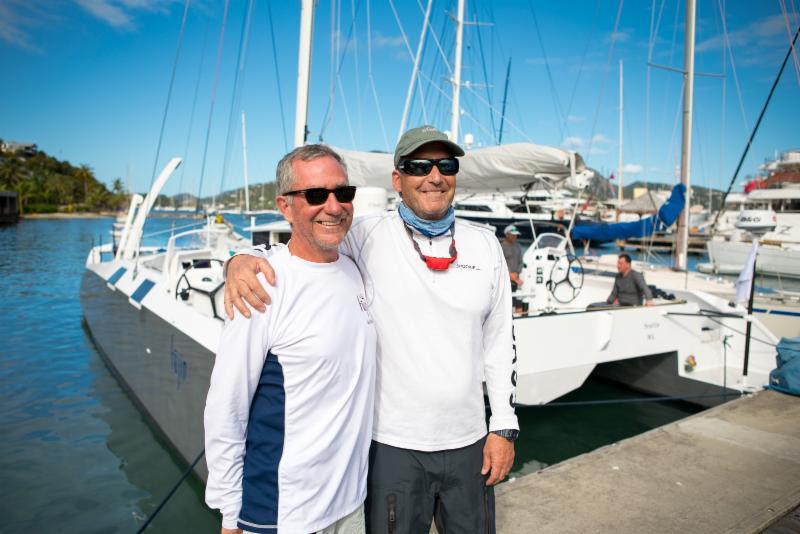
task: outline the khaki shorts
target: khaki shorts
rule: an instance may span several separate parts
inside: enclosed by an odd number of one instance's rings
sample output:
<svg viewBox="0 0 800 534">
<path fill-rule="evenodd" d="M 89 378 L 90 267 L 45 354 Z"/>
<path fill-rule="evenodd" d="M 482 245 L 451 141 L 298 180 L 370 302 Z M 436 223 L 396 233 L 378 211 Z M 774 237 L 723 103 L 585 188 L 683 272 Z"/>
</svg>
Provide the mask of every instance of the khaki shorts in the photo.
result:
<svg viewBox="0 0 800 534">
<path fill-rule="evenodd" d="M 340 519 L 331 525 L 313 534 L 366 534 L 363 503 L 352 513 Z M 247 531 L 243 531 L 243 534 L 254 534 Z"/>
</svg>

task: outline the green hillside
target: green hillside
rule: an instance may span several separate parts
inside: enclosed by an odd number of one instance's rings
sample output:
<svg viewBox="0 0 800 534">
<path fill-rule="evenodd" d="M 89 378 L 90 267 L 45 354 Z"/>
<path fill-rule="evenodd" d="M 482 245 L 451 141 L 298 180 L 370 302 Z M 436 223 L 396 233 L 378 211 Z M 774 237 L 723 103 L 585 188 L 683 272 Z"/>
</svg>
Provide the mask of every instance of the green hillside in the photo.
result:
<svg viewBox="0 0 800 534">
<path fill-rule="evenodd" d="M 18 195 L 21 213 L 41 213 L 116 210 L 126 205 L 128 196 L 124 191 L 123 183 L 119 178 L 115 180 L 111 191 L 101 182 L 97 180 L 91 168 L 86 165 L 76 167 L 66 161 L 59 160 L 38 149 L 24 152 L 0 152 L 0 190 L 15 191 Z"/>
</svg>

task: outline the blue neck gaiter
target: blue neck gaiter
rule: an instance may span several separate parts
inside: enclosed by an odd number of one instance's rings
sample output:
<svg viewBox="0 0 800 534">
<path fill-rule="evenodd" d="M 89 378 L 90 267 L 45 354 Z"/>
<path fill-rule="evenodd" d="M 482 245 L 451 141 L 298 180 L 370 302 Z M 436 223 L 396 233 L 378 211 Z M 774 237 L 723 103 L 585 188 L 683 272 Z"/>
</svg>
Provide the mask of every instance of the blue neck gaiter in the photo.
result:
<svg viewBox="0 0 800 534">
<path fill-rule="evenodd" d="M 407 225 L 415 229 L 427 237 L 434 237 L 442 235 L 448 231 L 454 223 L 455 217 L 454 210 L 452 205 L 442 219 L 432 221 L 420 218 L 402 202 L 398 204 L 397 210 L 400 217 Z"/>
</svg>

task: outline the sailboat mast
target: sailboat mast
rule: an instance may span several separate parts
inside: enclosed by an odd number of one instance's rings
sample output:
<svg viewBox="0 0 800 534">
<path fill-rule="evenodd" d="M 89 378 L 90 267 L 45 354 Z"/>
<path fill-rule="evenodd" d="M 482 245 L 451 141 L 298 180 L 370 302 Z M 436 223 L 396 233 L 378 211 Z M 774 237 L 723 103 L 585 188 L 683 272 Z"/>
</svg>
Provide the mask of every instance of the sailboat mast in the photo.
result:
<svg viewBox="0 0 800 534">
<path fill-rule="evenodd" d="M 618 188 L 617 211 L 617 220 L 619 220 L 620 211 L 623 201 L 624 177 L 623 129 L 624 103 L 624 96 L 623 91 L 624 87 L 623 78 L 623 62 L 621 59 L 619 62 L 619 132 L 618 155 Z"/>
<path fill-rule="evenodd" d="M 300 36 L 298 66 L 298 81 L 297 86 L 294 142 L 293 146 L 296 148 L 304 145 L 306 141 L 308 132 L 307 125 L 308 100 L 310 72 L 312 32 L 313 28 L 314 0 L 302 0 L 301 7 Z"/>
<path fill-rule="evenodd" d="M 691 160 L 694 65 L 695 31 L 695 22 L 696 4 L 695 0 L 686 0 L 685 46 L 684 65 L 683 125 L 682 130 L 681 171 L 681 182 L 686 186 L 686 201 L 685 206 L 678 219 L 677 238 L 674 254 L 674 267 L 679 270 L 686 270 L 687 266 L 689 222 L 689 209 L 691 205 Z"/>
<path fill-rule="evenodd" d="M 456 24 L 456 33 L 455 58 L 452 84 L 453 86 L 453 93 L 451 112 L 451 118 L 450 137 L 452 141 L 457 143 L 459 138 L 458 135 L 460 112 L 460 105 L 459 101 L 460 97 L 462 52 L 463 32 L 463 23 L 465 4 L 465 0 L 458 0 Z"/>
<path fill-rule="evenodd" d="M 248 169 L 246 141 L 245 113 L 242 112 L 241 120 L 242 124 L 242 137 L 243 159 L 244 190 L 245 198 L 245 211 L 250 212 L 250 199 L 249 188 Z"/>
</svg>

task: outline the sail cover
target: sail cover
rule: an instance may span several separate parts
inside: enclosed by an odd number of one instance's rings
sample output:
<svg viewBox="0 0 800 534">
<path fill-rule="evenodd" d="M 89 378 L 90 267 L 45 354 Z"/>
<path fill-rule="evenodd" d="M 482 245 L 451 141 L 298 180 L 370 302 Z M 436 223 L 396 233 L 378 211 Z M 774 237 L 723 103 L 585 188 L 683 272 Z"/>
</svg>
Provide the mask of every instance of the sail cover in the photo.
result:
<svg viewBox="0 0 800 534">
<path fill-rule="evenodd" d="M 661 206 L 656 214 L 638 221 L 618 223 L 584 223 L 572 229 L 571 236 L 574 241 L 581 240 L 590 240 L 600 242 L 608 242 L 617 239 L 623 239 L 648 236 L 657 231 L 664 231 L 676 221 L 685 204 L 685 197 L 686 185 L 678 184 L 673 187 L 670 198 Z"/>
<path fill-rule="evenodd" d="M 574 159 L 574 174 L 591 173 L 579 154 L 550 147 L 527 143 L 516 143 L 472 150 L 468 151 L 464 157 L 460 158 L 461 166 L 457 179 L 457 190 L 476 192 L 517 191 L 538 180 L 544 180 L 556 184 L 572 176 Z M 374 186 L 391 190 L 391 175 L 393 168 L 393 154 L 370 152 L 359 152 L 335 148 L 344 158 L 348 167 L 350 183 L 357 186 Z"/>
</svg>

